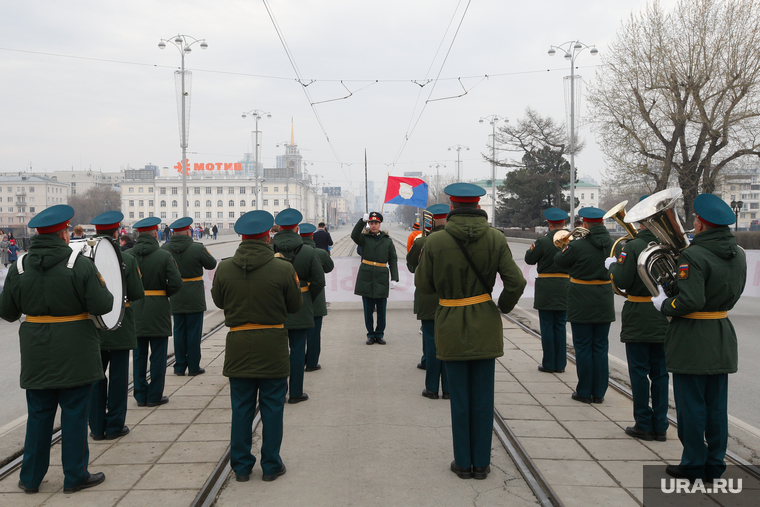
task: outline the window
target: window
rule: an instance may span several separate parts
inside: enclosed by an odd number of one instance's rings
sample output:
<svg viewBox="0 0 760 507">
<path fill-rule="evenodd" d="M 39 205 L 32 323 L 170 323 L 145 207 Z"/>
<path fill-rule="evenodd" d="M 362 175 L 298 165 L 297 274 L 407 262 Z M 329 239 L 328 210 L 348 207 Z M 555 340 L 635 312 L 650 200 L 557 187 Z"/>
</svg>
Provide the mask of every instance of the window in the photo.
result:
<svg viewBox="0 0 760 507">
<path fill-rule="evenodd" d="M 138 217 L 139 218 L 141 219 L 144 218 L 144 212 L 139 212 Z"/>
<path fill-rule="evenodd" d="M 212 204 L 211 200 L 206 200 L 205 205 L 207 207 L 211 207 L 212 205 Z"/>
<path fill-rule="evenodd" d="M 221 207 L 223 206 L 223 202 L 222 200 L 218 200 L 217 203 L 217 207 Z"/>
<path fill-rule="evenodd" d="M 223 218 L 223 212 L 217 212 L 217 218 Z"/>
<path fill-rule="evenodd" d="M 13 223 L 13 217 L 9 217 L 8 220 L 9 223 Z"/>
<path fill-rule="evenodd" d="M 581 198 L 582 200 L 585 199 L 585 194 L 583 193 L 581 193 Z"/>
<path fill-rule="evenodd" d="M 594 198 L 594 193 L 591 193 L 590 195 L 590 199 L 593 200 Z"/>
<path fill-rule="evenodd" d="M 165 208 L 166 206 L 166 202 L 165 200 L 161 200 L 160 202 L 160 206 L 161 208 Z"/>
<path fill-rule="evenodd" d="M 161 212 L 160 214 L 160 218 L 165 219 L 166 217 L 166 212 Z"/>
<path fill-rule="evenodd" d="M 134 212 L 129 212 L 129 217 L 130 219 L 134 219 Z"/>
<path fill-rule="evenodd" d="M 7 202 L 13 202 L 13 198 L 9 196 L 8 198 L 7 196 Z"/>
<path fill-rule="evenodd" d="M 196 207 L 200 207 L 200 200 L 195 200 L 194 202 L 194 206 Z M 198 218 L 200 217 L 195 217 Z"/>
<path fill-rule="evenodd" d="M 251 201 L 251 207 L 254 208 L 255 208 L 256 204 L 256 203 L 255 199 Z"/>
<path fill-rule="evenodd" d="M 29 192 L 33 192 L 35 191 L 35 187 L 29 187 Z"/>
<path fill-rule="evenodd" d="M 171 187 L 171 194 L 176 195 L 178 192 L 178 188 L 176 187 Z"/>
<path fill-rule="evenodd" d="M 176 208 L 178 204 L 177 200 L 172 200 L 171 206 L 175 208 Z"/>
<path fill-rule="evenodd" d="M 750 213 L 750 217 L 751 219 L 755 219 L 756 217 L 756 213 Z"/>
<path fill-rule="evenodd" d="M 128 192 L 130 193 L 134 193 L 134 187 L 129 187 Z"/>
<path fill-rule="evenodd" d="M 172 219 L 177 219 L 178 217 L 178 212 L 172 212 Z"/>
<path fill-rule="evenodd" d="M 10 192 L 12 192 L 12 187 L 7 187 L 7 191 Z"/>
<path fill-rule="evenodd" d="M 274 187 L 273 191 L 276 193 L 279 191 L 279 187 Z"/>
<path fill-rule="evenodd" d="M 194 187 L 193 193 L 196 195 L 200 195 L 201 191 L 201 188 L 199 187 Z"/>
<path fill-rule="evenodd" d="M 228 202 L 228 206 L 230 207 L 234 207 L 234 200 L 229 200 Z"/>
<path fill-rule="evenodd" d="M 154 206 L 154 202 L 153 200 L 149 200 L 148 203 L 149 203 L 148 206 L 152 208 Z"/>
<path fill-rule="evenodd" d="M 219 194 L 223 194 L 223 187 L 217 187 L 217 192 L 215 193 Z"/>
<path fill-rule="evenodd" d="M 148 187 L 148 193 L 153 193 L 153 187 Z"/>
<path fill-rule="evenodd" d="M 229 218 L 235 218 L 235 213 L 234 211 L 230 211 L 229 214 Z"/>
<path fill-rule="evenodd" d="M 760 203 L 750 203 L 749 208 L 750 209 L 760 209 Z"/>
<path fill-rule="evenodd" d="M 159 194 L 164 195 L 166 194 L 166 187 L 160 187 L 159 190 Z"/>
<path fill-rule="evenodd" d="M 195 218 L 197 219 L 201 218 L 201 213 L 197 211 L 194 214 Z"/>
<path fill-rule="evenodd" d="M 274 199 L 273 202 L 274 206 L 279 206 L 279 199 Z"/>
<path fill-rule="evenodd" d="M 19 223 L 24 223 L 25 219 L 24 217 L 19 217 Z"/>
<path fill-rule="evenodd" d="M 153 217 L 154 215 L 154 213 L 153 212 L 149 212 L 149 217 Z"/>
<path fill-rule="evenodd" d="M 240 207 L 243 208 L 246 206 L 246 202 L 245 200 L 241 200 L 240 203 Z"/>
<path fill-rule="evenodd" d="M 264 192 L 268 192 L 268 190 L 269 192 L 268 187 L 263 187 L 262 191 Z"/>
<path fill-rule="evenodd" d="M 143 187 L 139 187 L 138 189 L 138 193 L 143 193 Z"/>
<path fill-rule="evenodd" d="M 212 192 L 212 188 L 210 187 L 205 187 L 205 194 L 211 194 Z"/>
<path fill-rule="evenodd" d="M 8 210 L 8 212 L 13 212 L 13 207 L 9 207 Z"/>
<path fill-rule="evenodd" d="M 240 187 L 239 192 L 241 195 L 246 193 L 246 187 Z"/>
<path fill-rule="evenodd" d="M 268 199 L 263 199 L 263 204 L 264 206 L 268 206 Z"/>
<path fill-rule="evenodd" d="M 234 187 L 230 186 L 232 187 L 228 187 L 228 194 L 234 194 L 235 192 Z"/>
<path fill-rule="evenodd" d="M 35 207 L 30 207 L 30 211 L 31 213 L 35 213 Z"/>
<path fill-rule="evenodd" d="M 206 212 L 206 217 L 207 219 L 211 219 L 212 217 L 212 212 Z"/>
<path fill-rule="evenodd" d="M 140 200 L 138 201 L 139 203 L 139 207 L 144 207 L 144 200 Z"/>
<path fill-rule="evenodd" d="M 129 200 L 129 206 L 132 207 L 134 206 L 134 200 Z"/>
<path fill-rule="evenodd" d="M 30 197 L 29 200 L 31 202 L 35 202 L 35 197 Z"/>
</svg>

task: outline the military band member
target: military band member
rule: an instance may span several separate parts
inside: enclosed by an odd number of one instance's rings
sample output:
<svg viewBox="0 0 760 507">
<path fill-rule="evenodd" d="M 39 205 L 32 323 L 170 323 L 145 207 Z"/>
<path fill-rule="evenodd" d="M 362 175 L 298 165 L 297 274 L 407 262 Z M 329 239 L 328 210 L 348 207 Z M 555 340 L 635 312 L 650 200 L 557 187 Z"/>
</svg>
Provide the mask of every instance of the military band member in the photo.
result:
<svg viewBox="0 0 760 507">
<path fill-rule="evenodd" d="M 537 369 L 542 372 L 555 373 L 563 373 L 567 364 L 566 345 L 567 296 L 569 278 L 566 268 L 559 268 L 553 260 L 559 251 L 553 240 L 555 232 L 563 229 L 568 216 L 567 212 L 557 208 L 549 208 L 544 211 L 544 217 L 547 221 L 549 230 L 546 235 L 536 240 L 525 254 L 525 262 L 530 265 L 537 265 L 538 277 L 535 282 L 534 308 L 538 310 L 540 324 L 543 355 L 542 360 Z"/>
<path fill-rule="evenodd" d="M 231 433 L 230 464 L 239 482 L 248 481 L 256 459 L 252 454 L 252 428 L 258 396 L 262 425 L 261 463 L 264 481 L 272 481 L 287 471 L 280 455 L 283 432 L 283 417 L 288 375 L 290 371 L 288 333 L 284 324 L 289 315 L 297 312 L 302 306 L 302 293 L 299 286 L 299 278 L 291 264 L 274 258 L 274 253 L 268 245 L 271 239 L 269 233 L 274 220 L 271 214 L 262 210 L 247 212 L 236 222 L 234 230 L 243 238 L 233 257 L 220 262 L 214 277 L 211 293 L 215 305 L 224 311 L 226 324 L 230 329 L 227 335 L 223 375 L 229 377 L 232 414 Z M 303 371 L 303 362 L 298 368 Z"/>
<path fill-rule="evenodd" d="M 298 225 L 304 217 L 298 210 L 289 208 L 279 212 L 274 222 L 282 228 L 272 240 L 276 254 L 292 264 L 299 278 L 301 290 L 304 294 L 304 304 L 297 313 L 290 314 L 285 322 L 290 346 L 290 371 L 288 403 L 293 404 L 308 400 L 308 394 L 303 392 L 305 353 L 308 330 L 314 327 L 314 303 L 325 286 L 324 271 L 314 247 L 306 245 L 298 232 Z"/>
<path fill-rule="evenodd" d="M 605 263 L 613 243 L 607 230 L 603 223 L 604 210 L 593 207 L 580 208 L 578 214 L 583 218 L 583 227 L 589 230 L 587 237 L 571 241 L 559 252 L 555 255 L 555 263 L 558 267 L 567 269 L 570 277 L 567 319 L 571 324 L 575 351 L 578 380 L 576 390 L 572 395 L 572 399 L 584 403 L 603 403 L 609 380 L 608 349 L 608 338 L 610 323 L 615 320 L 614 296 Z"/>
<path fill-rule="evenodd" d="M 104 473 L 88 473 L 87 410 L 93 384 L 103 379 L 98 331 L 89 315 L 104 315 L 112 310 L 113 296 L 92 261 L 80 255 L 72 256 L 67 229 L 75 210 L 67 205 L 56 205 L 42 211 L 29 221 L 28 226 L 37 229 L 37 235 L 33 236 L 28 252 L 9 268 L 0 300 L 0 317 L 13 323 L 25 313 L 26 319 L 19 328 L 20 353 L 21 357 L 20 385 L 26 392 L 28 415 L 23 458 L 18 486 L 27 493 L 37 493 L 49 466 L 52 434 L 57 407 L 61 406 L 62 458 L 64 481 L 64 493 L 72 493 L 104 482 Z"/>
<path fill-rule="evenodd" d="M 179 219 L 169 226 L 174 232 L 171 242 L 165 244 L 161 248 L 170 252 L 176 263 L 182 277 L 182 288 L 169 299 L 173 318 L 173 333 L 175 358 L 174 371 L 175 375 L 184 376 L 186 370 L 188 375 L 193 376 L 205 373 L 205 369 L 200 367 L 201 353 L 201 340 L 203 324 L 203 316 L 206 309 L 206 299 L 203 278 L 203 269 L 210 270 L 216 268 L 216 260 L 210 253 L 207 248 L 200 243 L 193 241 L 191 228 L 193 221 L 189 216 Z"/>
<path fill-rule="evenodd" d="M 325 290 L 323 289 L 313 304 L 314 322 L 314 327 L 310 328 L 307 333 L 307 342 L 305 358 L 305 371 L 310 372 L 319 370 L 322 366 L 318 363 L 321 350 L 321 333 L 323 317 L 327 315 L 327 306 Z M 334 264 L 327 250 L 323 249 L 317 247 L 313 238 L 316 228 L 313 224 L 305 223 L 299 224 L 299 233 L 302 238 L 304 245 L 313 246 L 325 274 L 331 272 L 334 268 Z"/>
<path fill-rule="evenodd" d="M 736 333 L 727 315 L 739 299 L 745 287 L 747 268 L 745 252 L 738 244 L 728 226 L 735 222 L 735 214 L 725 202 L 713 194 L 700 194 L 694 201 L 694 237 L 690 246 L 683 250 L 678 259 L 678 269 L 675 297 L 667 297 L 662 289 L 657 297 L 653 298 L 653 305 L 667 317 L 672 317 L 665 340 L 666 369 L 673 374 L 673 387 L 677 413 L 679 439 L 683 446 L 680 465 L 668 465 L 666 470 L 669 475 L 679 478 L 711 480 L 721 477 L 726 468 L 725 459 L 728 436 L 728 374 L 737 372 L 738 354 Z"/>
<path fill-rule="evenodd" d="M 444 361 L 449 380 L 454 456 L 450 469 L 461 479 L 485 479 L 490 471 L 490 463 L 494 401 L 495 359 L 503 355 L 503 336 L 501 312 L 507 313 L 512 310 L 523 292 L 526 282 L 514 261 L 504 235 L 488 225 L 487 214 L 478 207 L 479 198 L 486 193 L 482 187 L 465 183 L 455 183 L 444 188 L 453 205 L 444 230 L 433 234 L 426 240 L 415 276 L 415 282 L 421 296 L 435 296 L 439 298 L 435 319 L 435 343 L 438 359 Z M 496 305 L 491 296 L 497 273 L 501 276 L 504 287 Z"/>
<path fill-rule="evenodd" d="M 176 263 L 170 253 L 160 248 L 157 238 L 157 229 L 161 219 L 154 217 L 148 217 L 133 224 L 139 234 L 134 247 L 126 251 L 137 259 L 138 266 L 141 271 L 145 297 L 132 305 L 135 317 L 138 346 L 133 352 L 133 372 L 134 386 L 133 395 L 139 406 L 153 407 L 168 403 L 168 397 L 163 395 L 165 380 L 168 338 L 172 333 L 171 311 L 169 298 L 178 292 L 182 286 L 182 278 Z M 146 380 L 150 350 L 150 383 Z"/>
<path fill-rule="evenodd" d="M 137 342 L 134 315 L 130 304 L 144 297 L 144 290 L 136 259 L 128 254 L 121 254 L 125 272 L 127 302 L 120 327 L 113 330 L 99 329 L 100 343 L 100 354 L 104 373 L 108 371 L 107 377 L 94 384 L 90 398 L 89 419 L 90 437 L 97 441 L 103 439 L 110 440 L 126 435 L 130 430 L 125 424 L 127 409 L 129 374 L 129 352 L 137 347 Z M 113 239 L 115 245 L 123 215 L 120 211 L 108 211 L 97 216 L 89 222 L 96 227 L 96 237 L 103 237 Z M 117 297 L 121 297 L 120 291 Z"/>
<path fill-rule="evenodd" d="M 357 275 L 354 294 L 362 297 L 365 325 L 367 332 L 366 345 L 376 344 L 385 345 L 384 332 L 386 325 L 386 311 L 389 288 L 394 290 L 399 279 L 396 250 L 392 240 L 387 232 L 379 230 L 384 217 L 379 213 L 373 211 L 356 222 L 351 234 L 351 238 L 361 251 L 362 258 Z M 373 321 L 373 314 L 377 311 L 377 326 Z M 369 231 L 364 231 L 364 226 L 369 222 Z M 390 286 L 388 279 L 390 271 Z"/>
<path fill-rule="evenodd" d="M 626 428 L 625 432 L 630 436 L 644 440 L 666 441 L 667 423 L 669 378 L 666 368 L 664 345 L 665 335 L 669 324 L 667 319 L 650 304 L 652 299 L 649 291 L 638 273 L 637 262 L 640 254 L 651 242 L 659 243 L 655 235 L 642 224 L 636 238 L 627 241 L 617 257 L 611 257 L 606 261 L 612 280 L 619 289 L 624 289 L 627 298 L 622 311 L 621 341 L 625 344 L 633 401 L 634 426 Z M 651 408 L 649 403 L 650 395 L 650 378 L 651 380 Z M 649 196 L 643 196 L 641 200 Z"/>
</svg>

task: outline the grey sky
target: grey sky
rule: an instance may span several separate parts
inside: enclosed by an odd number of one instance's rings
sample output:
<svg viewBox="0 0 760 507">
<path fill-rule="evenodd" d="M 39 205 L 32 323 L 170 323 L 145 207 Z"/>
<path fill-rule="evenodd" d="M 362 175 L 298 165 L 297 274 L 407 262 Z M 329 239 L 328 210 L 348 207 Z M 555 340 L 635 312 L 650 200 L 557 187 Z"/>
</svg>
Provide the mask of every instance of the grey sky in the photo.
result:
<svg viewBox="0 0 760 507">
<path fill-rule="evenodd" d="M 494 114 L 517 120 L 529 106 L 562 122 L 565 116 L 563 77 L 569 74 L 569 64 L 560 53 L 549 58 L 548 48 L 577 38 L 604 53 L 623 19 L 647 4 L 638 0 L 577 2 L 472 0 L 443 68 L 443 62 L 468 0 L 301 1 L 268 0 L 303 77 L 314 102 L 338 98 L 354 92 L 350 98 L 315 105 L 330 145 L 295 75 L 262 1 L 129 1 L 49 1 L 19 2 L 3 0 L 0 6 L 0 171 L 87 169 L 110 171 L 146 165 L 173 166 L 181 159 L 173 71 L 181 62 L 176 48 L 157 49 L 158 41 L 180 33 L 207 40 L 209 48 L 202 52 L 196 45 L 185 64 L 193 73 L 188 159 L 192 162 L 235 162 L 251 149 L 254 120 L 241 118 L 241 112 L 256 108 L 271 112 L 273 118 L 260 120 L 262 159 L 268 167 L 282 150 L 274 145 L 290 139 L 291 116 L 295 125 L 295 138 L 311 172 L 332 185 L 358 187 L 363 180 L 364 148 L 368 153 L 370 178 L 378 182 L 380 193 L 387 171 L 396 176 L 412 170 L 430 172 L 432 163 L 446 164 L 444 172 L 454 174 L 457 153 L 446 148 L 460 143 L 471 149 L 460 153 L 465 178 L 489 178 L 490 166 L 481 160 L 492 128 L 478 118 Z M 605 165 L 588 126 L 580 131 L 588 148 L 575 159 L 579 173 L 601 177 Z M 602 59 L 585 52 L 578 58 L 579 74 L 590 81 Z M 421 88 L 411 80 L 433 79 L 440 74 L 431 99 L 467 94 L 460 98 L 434 101 L 426 104 L 433 82 Z"/>
</svg>

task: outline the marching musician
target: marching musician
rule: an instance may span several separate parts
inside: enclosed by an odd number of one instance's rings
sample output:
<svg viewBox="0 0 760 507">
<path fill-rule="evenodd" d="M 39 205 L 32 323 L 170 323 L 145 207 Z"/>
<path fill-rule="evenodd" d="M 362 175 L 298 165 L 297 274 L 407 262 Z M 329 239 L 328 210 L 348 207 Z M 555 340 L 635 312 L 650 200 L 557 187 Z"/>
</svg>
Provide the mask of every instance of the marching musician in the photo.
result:
<svg viewBox="0 0 760 507">
<path fill-rule="evenodd" d="M 538 277 L 535 284 L 534 308 L 538 310 L 540 323 L 543 354 L 542 361 L 538 366 L 538 371 L 550 373 L 564 373 L 567 361 L 566 346 L 567 296 L 569 278 L 566 268 L 561 268 L 555 265 L 554 259 L 559 250 L 553 239 L 555 232 L 564 228 L 568 213 L 558 208 L 549 208 L 544 211 L 544 217 L 547 221 L 549 230 L 546 235 L 536 240 L 525 254 L 525 262 L 530 265 L 537 265 Z"/>
<path fill-rule="evenodd" d="M 89 417 L 90 437 L 95 441 L 116 439 L 129 433 L 129 429 L 125 424 L 127 409 L 129 374 L 129 352 L 137 347 L 136 331 L 133 311 L 130 304 L 144 297 L 144 290 L 136 259 L 128 254 L 121 254 L 125 272 L 126 294 L 128 299 L 120 327 L 112 330 L 99 329 L 100 343 L 100 354 L 104 373 L 108 370 L 107 377 L 97 382 L 93 387 L 90 399 Z M 108 211 L 97 216 L 89 222 L 96 228 L 96 237 L 112 238 L 116 240 L 119 236 L 119 227 L 124 215 L 118 211 Z"/>
<path fill-rule="evenodd" d="M 576 391 L 572 393 L 572 399 L 584 403 L 603 403 L 609 380 L 608 349 L 608 335 L 611 321 L 615 321 L 614 296 L 605 263 L 613 243 L 609 233 L 603 223 L 605 211 L 594 207 L 580 208 L 578 213 L 583 220 L 583 227 L 589 231 L 585 237 L 567 243 L 561 251 L 556 254 L 554 262 L 558 267 L 568 269 L 569 276 L 567 320 L 571 323 L 578 379 Z"/>
<path fill-rule="evenodd" d="M 98 485 L 106 479 L 104 473 L 88 473 L 89 452 L 87 438 L 87 420 L 88 404 L 93 384 L 103 379 L 98 331 L 89 315 L 104 315 L 112 310 L 113 296 L 92 261 L 78 254 L 70 268 L 68 262 L 72 255 L 67 228 L 75 210 L 67 205 L 56 205 L 43 210 L 29 221 L 28 226 L 37 229 L 37 235 L 33 236 L 28 252 L 9 268 L 0 300 L 0 317 L 10 322 L 18 320 L 23 313 L 27 315 L 19 330 L 20 353 L 21 357 L 20 386 L 26 390 L 28 413 L 24 451 L 18 487 L 28 494 L 37 493 L 49 466 L 52 434 L 57 407 L 61 406 L 62 460 L 64 479 L 64 493 L 72 493 Z"/>
<path fill-rule="evenodd" d="M 632 437 L 648 441 L 666 441 L 669 382 L 666 366 L 664 344 L 669 321 L 650 304 L 652 297 L 638 272 L 637 263 L 640 254 L 651 242 L 660 243 L 655 235 L 642 223 L 636 237 L 627 241 L 617 256 L 611 256 L 605 262 L 610 272 L 610 277 L 617 288 L 625 290 L 626 300 L 623 307 L 620 339 L 625 345 L 633 402 L 634 426 L 625 428 L 625 433 Z M 649 195 L 641 196 L 640 202 Z M 650 407 L 650 391 L 652 403 Z"/>
<path fill-rule="evenodd" d="M 735 214 L 723 200 L 712 194 L 700 194 L 694 201 L 694 240 L 679 255 L 675 297 L 667 297 L 663 289 L 652 301 L 655 307 L 668 317 L 672 317 L 665 339 L 665 351 L 667 370 L 673 374 L 673 385 L 678 424 L 678 435 L 683 447 L 680 465 L 667 465 L 666 473 L 677 478 L 712 480 L 720 478 L 726 468 L 725 459 L 728 436 L 728 374 L 737 372 L 738 354 L 736 333 L 727 315 L 739 299 L 744 289 L 747 271 L 745 252 L 737 243 L 728 226 L 735 222 Z"/>
</svg>

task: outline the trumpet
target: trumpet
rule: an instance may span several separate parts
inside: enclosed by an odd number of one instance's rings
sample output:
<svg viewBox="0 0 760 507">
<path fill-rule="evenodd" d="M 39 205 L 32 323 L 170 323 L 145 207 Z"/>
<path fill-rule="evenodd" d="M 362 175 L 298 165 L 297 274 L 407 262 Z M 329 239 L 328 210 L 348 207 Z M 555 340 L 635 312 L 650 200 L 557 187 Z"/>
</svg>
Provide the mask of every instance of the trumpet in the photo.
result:
<svg viewBox="0 0 760 507">
<path fill-rule="evenodd" d="M 571 231 L 564 230 L 559 230 L 554 233 L 553 238 L 554 245 L 558 248 L 561 249 L 568 245 L 570 241 L 577 239 L 584 238 L 589 234 L 589 230 L 583 227 L 577 227 Z"/>
<path fill-rule="evenodd" d="M 615 257 L 617 254 L 617 248 L 619 243 L 633 239 L 637 237 L 637 232 L 634 226 L 624 221 L 626 214 L 625 207 L 628 201 L 627 200 L 618 204 L 612 208 L 604 215 L 604 219 L 612 218 L 626 230 L 627 234 L 614 242 L 610 252 L 610 257 Z M 627 298 L 627 294 L 623 289 L 619 289 L 615 284 L 613 279 L 612 283 L 612 287 L 615 293 Z"/>
</svg>

